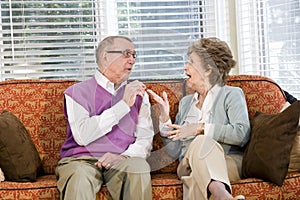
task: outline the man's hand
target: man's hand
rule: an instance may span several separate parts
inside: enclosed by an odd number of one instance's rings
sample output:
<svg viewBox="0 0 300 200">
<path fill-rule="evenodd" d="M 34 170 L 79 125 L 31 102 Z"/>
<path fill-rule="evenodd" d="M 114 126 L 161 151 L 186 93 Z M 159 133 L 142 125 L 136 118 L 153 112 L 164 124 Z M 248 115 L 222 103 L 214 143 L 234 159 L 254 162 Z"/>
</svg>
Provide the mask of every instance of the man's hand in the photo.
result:
<svg viewBox="0 0 300 200">
<path fill-rule="evenodd" d="M 123 160 L 124 160 L 128 157 L 126 157 L 122 155 L 110 153 L 109 152 L 105 154 L 100 158 L 99 159 L 95 164 L 97 167 L 101 169 L 104 168 L 108 170 L 109 169 Z"/>
<path fill-rule="evenodd" d="M 123 97 L 123 99 L 128 106 L 131 107 L 135 102 L 137 94 L 138 96 L 139 94 L 142 98 L 144 95 L 144 94 L 146 87 L 142 82 L 136 80 L 132 82 L 131 82 L 126 85 L 125 90 Z"/>
</svg>

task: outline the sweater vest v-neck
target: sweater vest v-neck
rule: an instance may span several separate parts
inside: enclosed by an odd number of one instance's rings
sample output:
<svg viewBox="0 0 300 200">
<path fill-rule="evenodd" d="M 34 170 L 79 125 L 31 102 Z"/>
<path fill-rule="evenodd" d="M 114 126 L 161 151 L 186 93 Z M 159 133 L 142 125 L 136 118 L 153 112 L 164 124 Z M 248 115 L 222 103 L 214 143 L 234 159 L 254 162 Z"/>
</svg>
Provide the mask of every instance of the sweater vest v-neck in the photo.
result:
<svg viewBox="0 0 300 200">
<path fill-rule="evenodd" d="M 108 152 L 120 154 L 126 150 L 130 144 L 132 144 L 135 140 L 134 134 L 138 120 L 138 116 L 142 101 L 142 97 L 137 96 L 135 103 L 130 109 L 130 112 L 123 117 L 119 122 L 119 123 L 113 126 L 111 131 L 89 144 L 85 146 L 78 145 L 74 139 L 69 123 L 67 125 L 67 138 L 61 149 L 61 157 L 74 157 L 85 156 L 100 157 Z M 89 112 L 90 117 L 101 114 L 101 113 L 110 108 L 122 99 L 125 90 L 125 86 L 121 87 L 114 96 L 102 87 L 103 86 L 98 85 L 94 77 L 69 87 L 64 93 L 69 96 Z M 64 110 L 66 118 L 68 118 L 68 116 L 65 108 Z M 89 133 L 83 133 L 84 135 Z"/>
</svg>

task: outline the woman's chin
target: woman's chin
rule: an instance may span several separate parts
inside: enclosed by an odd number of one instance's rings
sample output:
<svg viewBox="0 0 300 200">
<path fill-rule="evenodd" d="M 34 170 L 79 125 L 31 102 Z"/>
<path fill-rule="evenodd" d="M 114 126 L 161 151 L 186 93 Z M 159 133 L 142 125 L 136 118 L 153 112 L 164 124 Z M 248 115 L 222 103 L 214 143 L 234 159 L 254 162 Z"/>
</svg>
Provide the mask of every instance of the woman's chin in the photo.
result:
<svg viewBox="0 0 300 200">
<path fill-rule="evenodd" d="M 185 79 L 186 85 L 191 88 L 192 88 L 192 84 L 193 85 L 190 80 L 190 78 L 186 78 L 188 79 Z"/>
</svg>

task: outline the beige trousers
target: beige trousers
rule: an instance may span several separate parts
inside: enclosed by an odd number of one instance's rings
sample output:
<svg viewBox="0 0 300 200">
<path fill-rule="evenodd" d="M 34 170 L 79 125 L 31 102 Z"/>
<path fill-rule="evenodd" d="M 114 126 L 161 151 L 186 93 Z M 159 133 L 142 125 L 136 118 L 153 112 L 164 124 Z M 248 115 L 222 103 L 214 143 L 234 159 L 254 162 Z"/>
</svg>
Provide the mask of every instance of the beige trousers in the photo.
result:
<svg viewBox="0 0 300 200">
<path fill-rule="evenodd" d="M 183 159 L 180 163 L 178 167 L 177 172 L 179 177 L 183 182 L 183 200 L 192 200 L 199 199 L 203 200 L 208 199 L 208 186 L 211 180 L 216 180 L 224 183 L 228 191 L 231 192 L 231 188 L 230 181 L 240 179 L 240 174 L 242 159 L 241 155 L 224 156 L 224 152 L 222 146 L 218 143 L 212 139 L 208 137 L 203 135 L 198 135 L 193 141 L 190 145 Z M 229 171 L 226 169 L 230 169 Z"/>
<path fill-rule="evenodd" d="M 91 200 L 96 199 L 96 194 L 104 183 L 107 187 L 113 200 L 118 200 L 124 199 L 125 200 L 152 200 L 152 189 L 150 173 L 150 168 L 145 159 L 132 157 L 120 162 L 119 164 L 108 170 L 100 170 L 93 164 L 98 160 L 91 157 L 86 157 L 72 158 L 68 157 L 60 160 L 56 169 L 56 174 L 58 179 L 57 186 L 60 193 L 60 199 L 69 200 Z"/>
</svg>

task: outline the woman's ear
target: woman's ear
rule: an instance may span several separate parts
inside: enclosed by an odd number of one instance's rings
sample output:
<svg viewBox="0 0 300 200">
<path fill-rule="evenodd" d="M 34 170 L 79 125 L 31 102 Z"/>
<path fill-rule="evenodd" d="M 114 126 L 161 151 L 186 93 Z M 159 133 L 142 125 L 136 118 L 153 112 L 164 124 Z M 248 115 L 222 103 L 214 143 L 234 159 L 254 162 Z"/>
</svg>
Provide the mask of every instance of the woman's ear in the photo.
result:
<svg viewBox="0 0 300 200">
<path fill-rule="evenodd" d="M 207 78 L 208 75 L 209 77 L 212 72 L 212 67 L 209 63 L 207 66 L 208 69 L 204 72 L 206 73 L 204 73 Z"/>
</svg>

